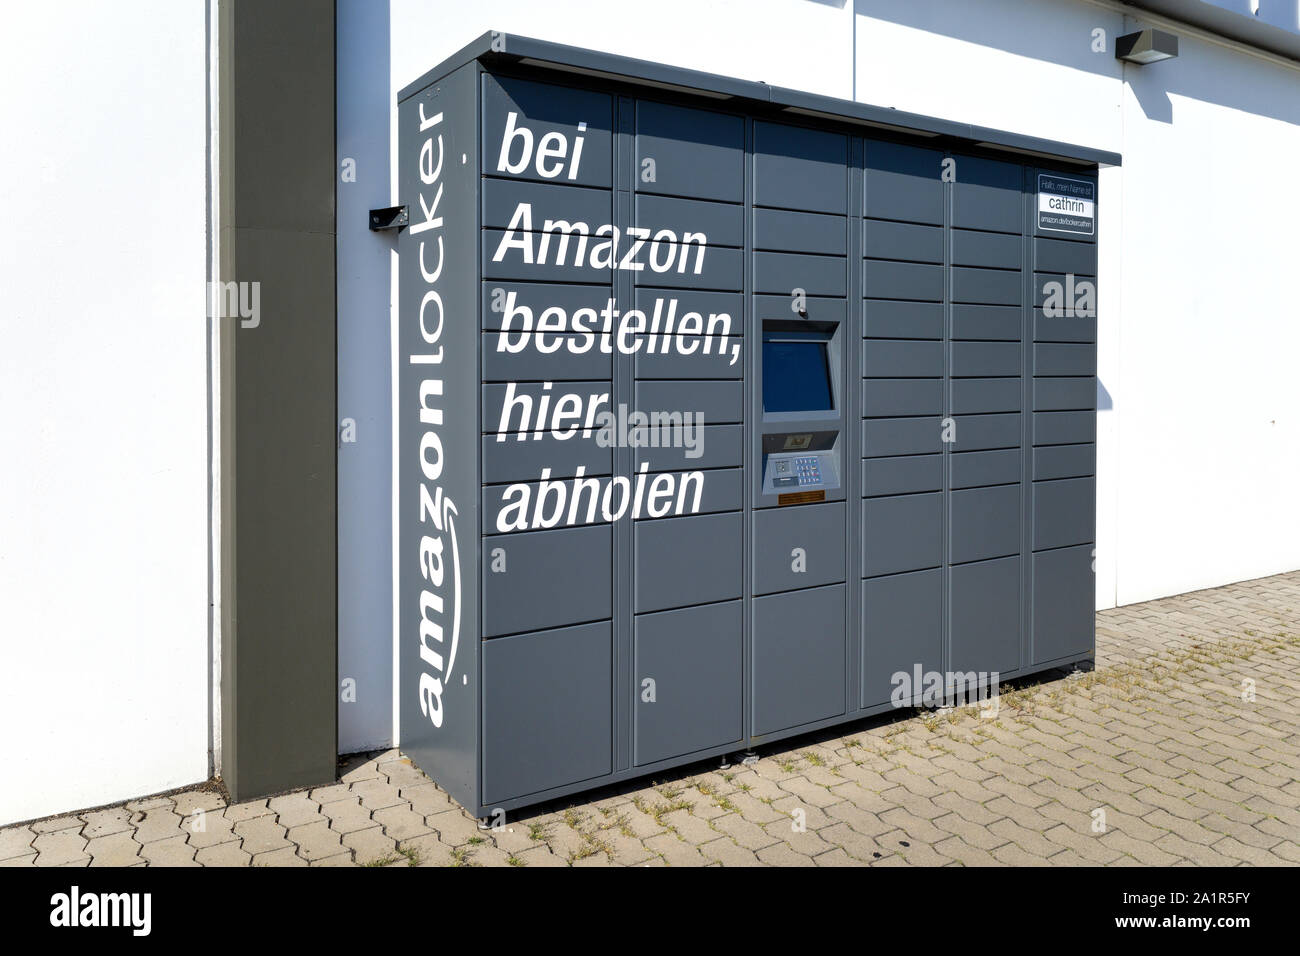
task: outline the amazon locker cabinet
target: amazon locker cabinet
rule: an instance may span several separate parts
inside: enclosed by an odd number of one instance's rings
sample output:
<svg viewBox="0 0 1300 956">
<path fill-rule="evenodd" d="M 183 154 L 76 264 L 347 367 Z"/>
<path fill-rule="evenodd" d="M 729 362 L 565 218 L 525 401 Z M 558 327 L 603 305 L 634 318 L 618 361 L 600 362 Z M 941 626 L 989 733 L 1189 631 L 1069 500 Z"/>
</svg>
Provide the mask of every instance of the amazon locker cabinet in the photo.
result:
<svg viewBox="0 0 1300 956">
<path fill-rule="evenodd" d="M 500 34 L 488 34 L 399 94 L 399 198 L 409 216 L 399 234 L 399 333 L 396 354 L 399 746 L 479 818 L 898 708 L 984 696 L 1002 680 L 1092 659 L 1094 643 L 1097 168 L 1118 155 Z"/>
</svg>

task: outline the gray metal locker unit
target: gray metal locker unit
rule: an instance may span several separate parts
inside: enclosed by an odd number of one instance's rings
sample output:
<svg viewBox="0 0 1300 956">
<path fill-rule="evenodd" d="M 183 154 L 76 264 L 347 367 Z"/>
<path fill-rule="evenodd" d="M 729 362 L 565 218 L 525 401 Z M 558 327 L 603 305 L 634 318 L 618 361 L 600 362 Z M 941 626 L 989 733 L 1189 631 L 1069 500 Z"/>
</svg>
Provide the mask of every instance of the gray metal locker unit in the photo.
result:
<svg viewBox="0 0 1300 956">
<path fill-rule="evenodd" d="M 1011 677 L 1092 657 L 1096 356 L 1096 168 L 1116 155 L 494 33 L 485 36 L 399 94 L 399 191 L 409 215 L 400 234 L 398 380 L 399 739 L 403 750 L 480 817 L 891 709 L 911 675 Z M 900 703 L 924 702 L 918 685 Z"/>
</svg>

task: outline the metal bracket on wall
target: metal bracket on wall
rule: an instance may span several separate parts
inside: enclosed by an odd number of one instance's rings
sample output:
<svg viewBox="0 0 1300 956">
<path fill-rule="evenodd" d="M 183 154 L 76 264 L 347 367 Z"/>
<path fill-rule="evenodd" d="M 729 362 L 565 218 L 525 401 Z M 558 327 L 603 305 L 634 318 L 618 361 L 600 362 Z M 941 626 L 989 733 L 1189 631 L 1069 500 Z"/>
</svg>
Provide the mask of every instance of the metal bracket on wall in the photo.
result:
<svg viewBox="0 0 1300 956">
<path fill-rule="evenodd" d="M 399 230 L 409 225 L 409 210 L 407 205 L 397 206 L 370 210 L 368 222 L 370 231 L 380 231 L 393 229 Z"/>
</svg>

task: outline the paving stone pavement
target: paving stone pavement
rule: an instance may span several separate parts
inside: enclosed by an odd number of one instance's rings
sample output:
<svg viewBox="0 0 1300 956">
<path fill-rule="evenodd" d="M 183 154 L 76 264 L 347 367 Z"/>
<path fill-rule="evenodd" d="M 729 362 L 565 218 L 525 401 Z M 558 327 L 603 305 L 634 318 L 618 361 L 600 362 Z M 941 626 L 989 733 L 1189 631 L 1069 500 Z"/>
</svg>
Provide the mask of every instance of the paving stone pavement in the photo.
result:
<svg viewBox="0 0 1300 956">
<path fill-rule="evenodd" d="M 1049 674 L 1003 688 L 995 717 L 971 708 L 894 714 L 771 746 L 754 765 L 721 770 L 713 763 L 535 808 L 487 832 L 396 750 L 347 758 L 334 785 L 233 805 L 211 786 L 0 829 L 0 865 L 412 866 L 771 865 L 1175 865 L 1300 864 L 1300 571 L 1098 613 L 1097 668 L 1081 675 Z"/>
</svg>

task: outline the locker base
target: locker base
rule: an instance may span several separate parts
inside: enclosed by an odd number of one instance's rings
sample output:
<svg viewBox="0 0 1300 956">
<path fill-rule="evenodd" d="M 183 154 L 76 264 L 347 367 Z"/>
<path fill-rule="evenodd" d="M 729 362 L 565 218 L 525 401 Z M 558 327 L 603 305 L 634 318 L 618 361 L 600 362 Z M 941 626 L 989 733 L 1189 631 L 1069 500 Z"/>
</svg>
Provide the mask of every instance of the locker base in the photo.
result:
<svg viewBox="0 0 1300 956">
<path fill-rule="evenodd" d="M 558 799 L 572 797 L 611 787 L 628 786 L 634 781 L 696 765 L 710 765 L 724 770 L 733 758 L 742 766 L 753 766 L 760 758 L 756 745 L 792 739 L 838 727 L 848 728 L 852 724 L 873 719 L 903 718 L 921 713 L 937 713 L 931 708 L 898 708 L 889 703 L 855 709 L 848 713 L 748 739 L 749 747 L 738 751 L 735 743 L 642 766 L 627 767 L 610 775 L 556 787 L 544 792 L 522 796 L 484 806 L 466 808 L 480 818 L 480 827 L 502 819 L 505 812 L 523 810 L 528 815 L 527 808 Z M 1095 667 L 1094 654 L 1074 655 L 1029 666 L 1006 676 L 1007 680 L 1020 680 L 1052 671 L 1071 669 L 1083 674 Z"/>
</svg>

